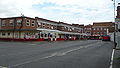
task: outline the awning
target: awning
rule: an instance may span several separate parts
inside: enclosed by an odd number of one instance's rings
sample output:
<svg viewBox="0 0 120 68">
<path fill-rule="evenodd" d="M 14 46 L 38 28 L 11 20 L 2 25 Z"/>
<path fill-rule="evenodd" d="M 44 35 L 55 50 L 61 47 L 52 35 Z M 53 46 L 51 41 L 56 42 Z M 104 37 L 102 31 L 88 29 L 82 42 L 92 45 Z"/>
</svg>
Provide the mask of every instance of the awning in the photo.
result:
<svg viewBox="0 0 120 68">
<path fill-rule="evenodd" d="M 46 31 L 51 32 L 55 32 L 61 34 L 65 34 L 78 35 L 85 35 L 81 33 L 68 32 L 61 31 L 57 30 L 46 29 L 42 29 L 38 28 L 37 30 Z"/>
</svg>

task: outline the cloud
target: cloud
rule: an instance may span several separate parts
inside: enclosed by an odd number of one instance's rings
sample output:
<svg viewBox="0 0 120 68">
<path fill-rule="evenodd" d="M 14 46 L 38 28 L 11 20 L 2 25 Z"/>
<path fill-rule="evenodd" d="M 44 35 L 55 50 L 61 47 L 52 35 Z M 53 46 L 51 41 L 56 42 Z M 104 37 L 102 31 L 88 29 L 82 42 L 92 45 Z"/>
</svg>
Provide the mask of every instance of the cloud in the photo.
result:
<svg viewBox="0 0 120 68">
<path fill-rule="evenodd" d="M 1 0 L 0 3 L 0 16 L 2 17 L 19 16 L 22 12 L 25 16 L 34 17 L 36 16 L 48 19 L 57 21 L 61 21 L 69 23 L 73 23 L 86 24 L 92 23 L 96 21 L 113 21 L 113 2 L 109 0 Z"/>
</svg>

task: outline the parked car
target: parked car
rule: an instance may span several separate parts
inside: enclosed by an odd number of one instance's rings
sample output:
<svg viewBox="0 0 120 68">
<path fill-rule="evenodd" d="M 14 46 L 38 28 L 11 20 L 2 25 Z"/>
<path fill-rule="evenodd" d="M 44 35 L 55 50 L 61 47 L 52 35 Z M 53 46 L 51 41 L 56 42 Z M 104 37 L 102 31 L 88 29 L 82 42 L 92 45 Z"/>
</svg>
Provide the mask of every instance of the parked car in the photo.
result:
<svg viewBox="0 0 120 68">
<path fill-rule="evenodd" d="M 102 41 L 110 41 L 110 36 L 106 36 L 108 35 L 102 37 Z"/>
</svg>

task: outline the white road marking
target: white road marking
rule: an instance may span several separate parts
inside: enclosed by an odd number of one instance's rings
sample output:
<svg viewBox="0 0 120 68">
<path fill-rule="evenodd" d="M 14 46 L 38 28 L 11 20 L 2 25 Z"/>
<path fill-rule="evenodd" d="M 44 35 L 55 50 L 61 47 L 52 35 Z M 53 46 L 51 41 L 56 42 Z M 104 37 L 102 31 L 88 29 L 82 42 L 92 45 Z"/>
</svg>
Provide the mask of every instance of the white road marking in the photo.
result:
<svg viewBox="0 0 120 68">
<path fill-rule="evenodd" d="M 111 58 L 110 67 L 108 68 L 112 68 L 114 56 L 115 49 L 113 49 Z"/>
<path fill-rule="evenodd" d="M 38 45 L 36 44 L 28 44 L 31 45 Z"/>
<path fill-rule="evenodd" d="M 7 68 L 9 67 L 0 66 L 0 68 Z"/>
<path fill-rule="evenodd" d="M 76 51 L 83 48 L 87 48 L 91 46 L 95 46 L 92 44 L 91 45 L 83 46 L 78 47 L 71 50 L 69 50 L 65 52 L 57 52 L 52 54 L 52 55 L 57 56 L 62 56 L 66 55 L 66 54 L 71 52 Z M 100 46 L 102 45 L 97 45 Z M 98 44 L 98 43 L 97 42 L 97 44 Z"/>
<path fill-rule="evenodd" d="M 48 56 L 41 58 L 33 60 L 28 61 L 21 63 L 10 66 L 9 67 L 9 68 L 18 66 L 26 64 L 37 61 L 42 59 L 46 59 L 54 56 L 55 55 L 52 55 Z"/>
</svg>

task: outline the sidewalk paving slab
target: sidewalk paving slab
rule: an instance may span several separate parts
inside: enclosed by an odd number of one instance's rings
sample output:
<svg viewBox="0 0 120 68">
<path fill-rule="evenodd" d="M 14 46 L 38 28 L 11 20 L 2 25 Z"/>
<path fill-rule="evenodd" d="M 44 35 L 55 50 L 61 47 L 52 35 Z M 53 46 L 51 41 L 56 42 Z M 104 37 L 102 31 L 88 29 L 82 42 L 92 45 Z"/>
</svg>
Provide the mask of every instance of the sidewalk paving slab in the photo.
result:
<svg viewBox="0 0 120 68">
<path fill-rule="evenodd" d="M 113 67 L 114 68 L 120 68 L 120 49 L 116 49 L 114 54 Z"/>
</svg>

